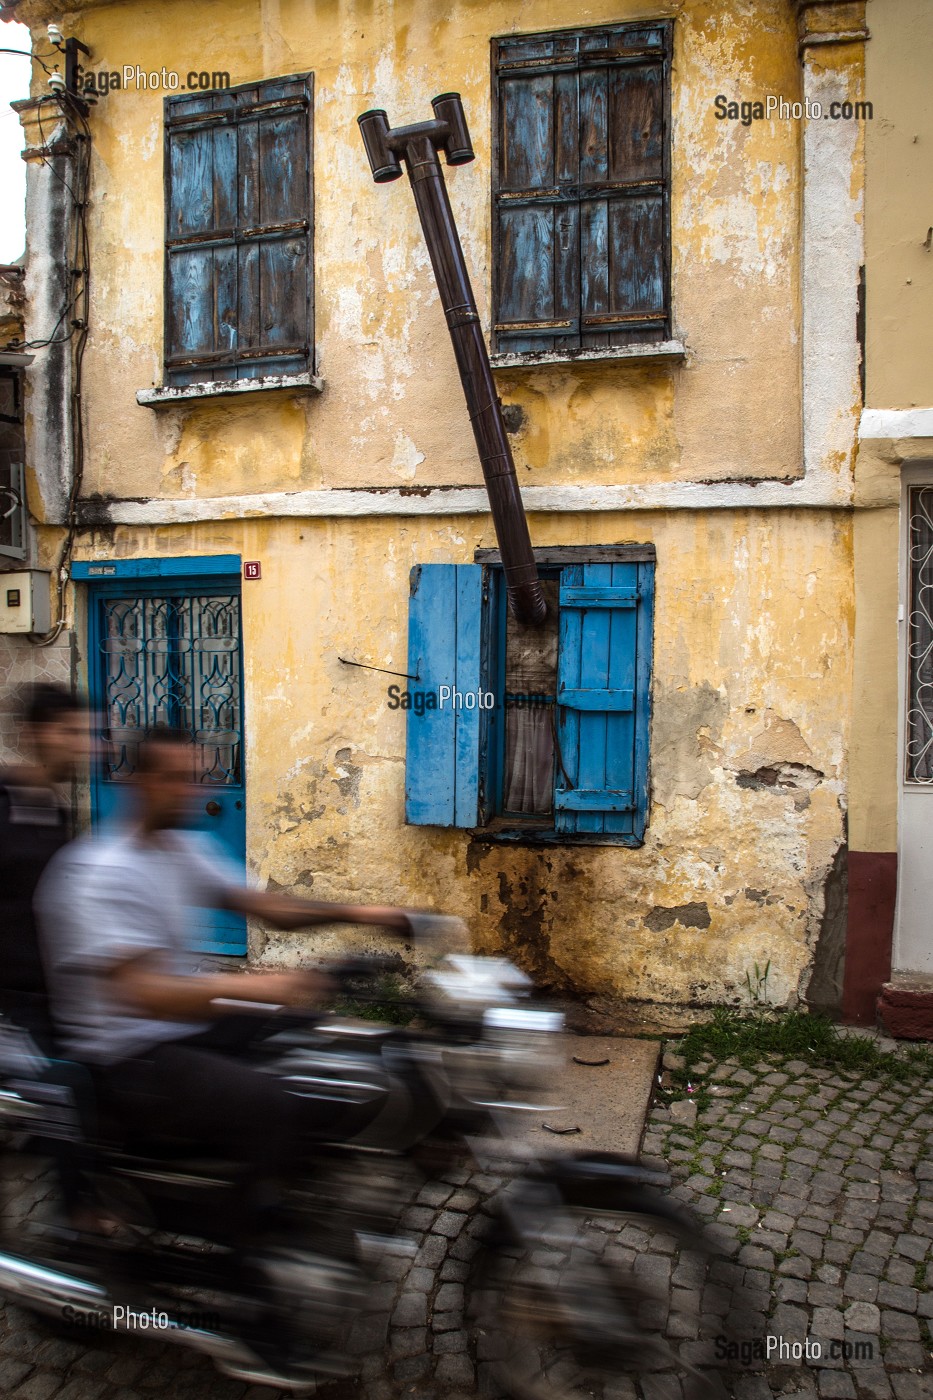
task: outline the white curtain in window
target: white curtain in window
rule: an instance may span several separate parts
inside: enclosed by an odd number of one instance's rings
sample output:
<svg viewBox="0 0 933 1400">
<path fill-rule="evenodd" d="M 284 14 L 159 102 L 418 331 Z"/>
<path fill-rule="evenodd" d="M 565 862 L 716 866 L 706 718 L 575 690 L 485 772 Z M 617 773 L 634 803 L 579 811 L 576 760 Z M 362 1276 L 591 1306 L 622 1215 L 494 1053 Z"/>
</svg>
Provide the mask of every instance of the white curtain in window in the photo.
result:
<svg viewBox="0 0 933 1400">
<path fill-rule="evenodd" d="M 554 752 L 550 706 L 536 708 L 510 707 L 507 718 L 505 768 L 503 790 L 505 811 L 528 813 L 548 813 L 552 810 Z"/>
</svg>

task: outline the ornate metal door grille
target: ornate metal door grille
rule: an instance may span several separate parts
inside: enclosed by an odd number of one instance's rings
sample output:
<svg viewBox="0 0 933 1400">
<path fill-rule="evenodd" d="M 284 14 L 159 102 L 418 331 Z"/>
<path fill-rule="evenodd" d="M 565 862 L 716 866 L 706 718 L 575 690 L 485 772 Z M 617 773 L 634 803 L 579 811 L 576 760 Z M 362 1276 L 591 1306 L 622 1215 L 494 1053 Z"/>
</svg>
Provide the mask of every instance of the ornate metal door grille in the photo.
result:
<svg viewBox="0 0 933 1400">
<path fill-rule="evenodd" d="M 240 673 L 240 609 L 237 595 L 178 594 L 102 598 L 101 641 L 107 734 L 112 750 L 104 771 L 107 781 L 125 781 L 135 770 L 139 740 L 155 725 L 169 725 L 191 735 L 195 781 L 208 785 L 239 785 L 242 781 L 242 727 Z"/>
<path fill-rule="evenodd" d="M 0 555 L 20 559 L 25 558 L 26 528 L 26 508 L 24 478 L 24 444 L 22 371 L 0 366 Z"/>
<path fill-rule="evenodd" d="M 910 783 L 933 784 L 933 485 L 910 489 L 909 497 L 909 544 L 908 548 L 909 590 L 907 702 L 906 779 Z"/>
</svg>

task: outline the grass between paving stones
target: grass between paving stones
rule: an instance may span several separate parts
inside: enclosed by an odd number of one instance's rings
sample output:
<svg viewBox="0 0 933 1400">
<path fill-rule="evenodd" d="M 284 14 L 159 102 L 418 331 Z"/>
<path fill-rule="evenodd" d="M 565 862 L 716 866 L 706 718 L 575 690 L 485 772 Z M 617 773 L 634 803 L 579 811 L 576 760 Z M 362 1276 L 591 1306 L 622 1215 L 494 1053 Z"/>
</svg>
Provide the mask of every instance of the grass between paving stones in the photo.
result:
<svg viewBox="0 0 933 1400">
<path fill-rule="evenodd" d="M 745 1014 L 726 1008 L 718 1008 L 710 1021 L 694 1027 L 678 1042 L 668 1042 L 668 1046 L 684 1057 L 685 1069 L 671 1071 L 672 1085 L 677 1085 L 679 1097 L 690 1080 L 690 1068 L 704 1059 L 720 1062 L 732 1058 L 745 1068 L 752 1068 L 766 1056 L 799 1060 L 816 1066 L 861 1072 L 871 1077 L 903 1082 L 933 1072 L 933 1049 L 925 1044 L 900 1047 L 897 1052 L 882 1051 L 871 1039 L 841 1034 L 837 1025 L 827 1017 L 794 1010 L 775 1015 Z M 698 1108 L 705 1106 L 699 1101 L 704 1090 L 697 1085 Z"/>
</svg>

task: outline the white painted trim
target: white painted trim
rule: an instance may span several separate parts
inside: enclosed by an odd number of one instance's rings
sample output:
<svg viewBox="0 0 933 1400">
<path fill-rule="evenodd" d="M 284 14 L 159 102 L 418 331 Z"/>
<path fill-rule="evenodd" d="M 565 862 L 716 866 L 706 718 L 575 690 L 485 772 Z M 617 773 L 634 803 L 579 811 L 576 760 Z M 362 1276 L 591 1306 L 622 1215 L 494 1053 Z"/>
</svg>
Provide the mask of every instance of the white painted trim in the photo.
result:
<svg viewBox="0 0 933 1400">
<path fill-rule="evenodd" d="M 863 409 L 859 429 L 859 439 L 933 438 L 933 407 L 927 408 L 897 409 Z"/>
<path fill-rule="evenodd" d="M 235 396 L 258 392 L 288 390 L 295 391 L 322 392 L 324 385 L 323 379 L 308 372 L 289 375 L 268 375 L 260 378 L 234 381 L 201 382 L 185 386 L 159 386 L 135 392 L 139 406 L 156 408 L 188 401 L 219 397 Z"/>
<path fill-rule="evenodd" d="M 860 189 L 853 193 L 858 167 L 859 123 L 823 120 L 814 117 L 806 121 L 803 134 L 802 281 L 802 364 L 803 452 L 807 476 L 840 467 L 848 476 L 856 447 L 857 417 L 861 407 L 860 350 L 857 335 L 859 270 L 864 260 L 862 228 L 863 195 Z M 849 98 L 848 73 L 826 65 L 820 52 L 806 49 L 802 62 L 803 96 L 827 114 L 831 101 Z"/>
<path fill-rule="evenodd" d="M 683 340 L 673 339 L 667 341 L 574 351 L 507 352 L 491 355 L 490 360 L 493 370 L 521 369 L 552 365 L 559 366 L 602 361 L 616 361 L 634 359 L 641 361 L 680 361 L 686 357 L 687 350 Z"/>
<path fill-rule="evenodd" d="M 261 517 L 338 518 L 389 516 L 435 516 L 480 515 L 489 513 L 488 495 L 483 487 L 428 488 L 419 489 L 317 490 L 203 498 L 112 501 L 104 506 L 105 514 L 94 521 L 126 525 L 176 524 Z M 851 505 L 850 491 L 833 475 L 816 473 L 794 482 L 657 483 L 644 486 L 558 486 L 521 488 L 527 513 L 582 513 L 660 510 L 697 510 L 789 508 L 845 509 Z"/>
</svg>

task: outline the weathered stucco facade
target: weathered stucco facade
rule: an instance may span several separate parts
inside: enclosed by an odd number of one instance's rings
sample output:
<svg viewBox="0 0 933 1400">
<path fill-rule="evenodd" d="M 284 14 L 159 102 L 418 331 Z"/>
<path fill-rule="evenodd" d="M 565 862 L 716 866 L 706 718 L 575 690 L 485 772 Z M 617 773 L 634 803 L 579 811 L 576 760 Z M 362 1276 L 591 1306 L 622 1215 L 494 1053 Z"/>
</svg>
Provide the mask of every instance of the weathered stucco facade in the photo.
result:
<svg viewBox="0 0 933 1400">
<path fill-rule="evenodd" d="M 767 0 L 589 4 L 452 5 L 444 16 L 421 0 L 319 8 L 288 0 L 201 0 L 195 28 L 186 2 L 79 4 L 63 17 L 40 0 L 23 0 L 15 13 L 38 26 L 53 17 L 91 48 L 90 69 L 228 70 L 234 83 L 314 70 L 315 370 L 323 385 L 140 405 L 136 393 L 161 385 L 164 238 L 162 92 L 112 91 L 92 109 L 91 308 L 83 391 L 86 452 L 75 560 L 231 554 L 262 562 L 262 579 L 242 584 L 249 864 L 262 879 L 314 896 L 433 905 L 464 916 L 482 950 L 506 950 L 545 984 L 581 996 L 612 1024 L 684 1016 L 721 1001 L 747 1001 L 755 966 L 771 965 L 763 995 L 782 1006 L 805 995 L 817 961 L 816 1002 L 838 1003 L 853 665 L 853 470 L 861 397 L 856 326 L 862 219 L 862 122 L 772 117 L 747 123 L 717 117 L 714 102 L 863 98 L 864 6 Z M 490 323 L 490 37 L 644 18 L 674 20 L 670 127 L 673 345 L 496 370 L 535 546 L 652 543 L 657 549 L 648 830 L 642 847 L 507 844 L 463 831 L 404 825 L 405 714 L 387 708 L 386 676 L 344 666 L 338 657 L 405 671 L 409 572 L 416 563 L 473 561 L 474 549 L 495 544 L 471 432 L 424 246 L 407 191 L 373 186 L 354 119 L 365 107 L 386 107 L 396 122 L 424 119 L 435 91 L 461 91 L 478 160 L 447 178 L 484 324 Z M 252 955 L 270 961 L 329 946 L 333 937 L 253 933 Z M 61 543 L 60 518 L 48 511 L 39 536 L 50 561 Z M 68 597 L 83 655 L 83 589 Z M 42 518 L 41 463 L 32 459 L 34 512 Z M 34 107 L 22 113 L 32 144 L 39 144 Z"/>
</svg>

